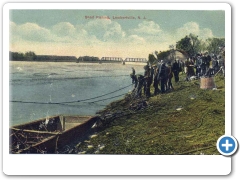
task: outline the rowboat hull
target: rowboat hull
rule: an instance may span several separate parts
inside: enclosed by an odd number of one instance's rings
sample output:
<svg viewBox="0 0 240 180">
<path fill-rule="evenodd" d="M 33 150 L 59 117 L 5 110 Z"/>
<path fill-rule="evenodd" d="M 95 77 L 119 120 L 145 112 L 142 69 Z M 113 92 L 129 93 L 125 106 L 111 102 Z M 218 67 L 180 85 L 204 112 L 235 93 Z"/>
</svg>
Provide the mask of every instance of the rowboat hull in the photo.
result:
<svg viewBox="0 0 240 180">
<path fill-rule="evenodd" d="M 57 153 L 58 150 L 76 139 L 77 138 L 84 136 L 99 119 L 98 115 L 94 117 L 88 116 L 52 116 L 54 117 L 45 118 L 41 119 L 31 122 L 11 127 L 10 128 L 9 143 L 10 141 L 10 153 L 14 154 L 29 153 Z"/>
</svg>

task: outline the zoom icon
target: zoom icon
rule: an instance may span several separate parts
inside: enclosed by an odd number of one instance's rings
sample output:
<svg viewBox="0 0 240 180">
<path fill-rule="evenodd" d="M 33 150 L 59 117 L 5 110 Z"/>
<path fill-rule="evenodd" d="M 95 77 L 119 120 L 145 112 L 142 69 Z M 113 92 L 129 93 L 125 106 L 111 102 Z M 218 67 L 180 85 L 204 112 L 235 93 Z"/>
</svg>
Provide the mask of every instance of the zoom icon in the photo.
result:
<svg viewBox="0 0 240 180">
<path fill-rule="evenodd" d="M 222 135 L 224 136 L 221 136 L 218 140 L 216 145 L 219 152 L 221 154 L 225 156 L 229 156 L 233 155 L 236 151 L 238 147 L 238 143 L 236 139 L 232 136 Z"/>
</svg>

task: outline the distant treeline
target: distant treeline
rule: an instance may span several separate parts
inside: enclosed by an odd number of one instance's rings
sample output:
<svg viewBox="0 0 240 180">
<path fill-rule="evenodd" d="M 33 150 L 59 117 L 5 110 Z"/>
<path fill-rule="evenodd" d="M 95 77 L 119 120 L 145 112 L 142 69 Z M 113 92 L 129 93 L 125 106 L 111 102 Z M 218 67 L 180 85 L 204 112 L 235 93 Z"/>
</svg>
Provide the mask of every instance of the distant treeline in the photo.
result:
<svg viewBox="0 0 240 180">
<path fill-rule="evenodd" d="M 37 55 L 36 60 L 37 61 L 53 62 L 76 62 L 77 60 L 78 59 L 74 56 L 63 56 L 47 55 Z"/>
<path fill-rule="evenodd" d="M 25 53 L 13 52 L 10 51 L 9 54 L 9 60 L 18 61 L 35 61 L 37 57 L 35 53 L 31 51 Z"/>
<path fill-rule="evenodd" d="M 36 55 L 34 52 L 30 51 L 25 53 L 13 52 L 10 51 L 9 54 L 9 60 L 12 61 L 37 61 L 42 62 L 40 61 L 47 62 L 69 62 L 92 61 L 99 61 L 99 59 L 98 57 L 82 56 L 78 58 L 77 58 L 74 56 L 65 56 L 47 55 Z"/>
<path fill-rule="evenodd" d="M 101 60 L 97 57 L 89 56 L 80 56 L 77 60 L 77 62 L 86 61 L 98 61 Z"/>
</svg>

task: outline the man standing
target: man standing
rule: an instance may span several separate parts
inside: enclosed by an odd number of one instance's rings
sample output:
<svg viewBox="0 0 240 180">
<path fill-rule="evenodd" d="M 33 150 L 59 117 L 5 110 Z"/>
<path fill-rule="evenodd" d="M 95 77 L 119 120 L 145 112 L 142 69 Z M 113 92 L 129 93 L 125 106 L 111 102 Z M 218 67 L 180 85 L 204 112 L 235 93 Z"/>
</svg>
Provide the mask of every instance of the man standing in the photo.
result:
<svg viewBox="0 0 240 180">
<path fill-rule="evenodd" d="M 167 70 L 167 77 L 168 75 L 167 80 L 167 90 L 173 89 L 172 90 L 174 89 L 172 84 L 172 80 L 171 82 L 173 76 L 171 62 L 169 62 L 167 68 L 166 66 Z"/>
<path fill-rule="evenodd" d="M 146 97 L 150 97 L 150 87 L 152 82 L 151 77 L 151 70 L 149 66 L 147 64 L 144 68 L 145 72 L 144 70 L 144 95 L 145 93 Z"/>
<path fill-rule="evenodd" d="M 132 79 L 132 84 L 134 84 L 135 82 L 135 85 L 137 80 L 135 79 L 137 79 L 135 74 L 135 70 L 132 66 L 132 74 L 131 72 L 130 76 Z"/>
<path fill-rule="evenodd" d="M 178 82 L 179 80 L 179 66 L 177 62 L 177 60 L 175 60 L 172 66 L 172 72 L 173 70 L 175 82 Z"/>
<path fill-rule="evenodd" d="M 158 84 L 159 80 L 158 82 L 158 70 L 157 65 L 155 65 L 153 66 L 154 70 L 154 79 L 153 83 L 154 89 L 154 95 L 157 95 L 158 94 L 160 90 L 159 90 L 158 86 L 159 82 Z"/>
<path fill-rule="evenodd" d="M 182 72 L 182 74 L 185 73 L 185 62 L 184 64 L 183 60 L 180 61 Z"/>
<path fill-rule="evenodd" d="M 202 60 L 200 56 L 197 56 L 196 63 L 196 75 L 199 79 L 202 75 L 202 71 L 201 68 L 202 64 Z"/>
<path fill-rule="evenodd" d="M 158 65 L 158 81 L 160 82 L 161 92 L 161 93 L 165 93 L 165 89 L 166 75 L 167 77 L 166 70 L 166 66 L 164 62 L 163 61 L 162 59 Z"/>
<path fill-rule="evenodd" d="M 135 70 L 132 66 L 132 74 L 135 75 Z"/>
</svg>

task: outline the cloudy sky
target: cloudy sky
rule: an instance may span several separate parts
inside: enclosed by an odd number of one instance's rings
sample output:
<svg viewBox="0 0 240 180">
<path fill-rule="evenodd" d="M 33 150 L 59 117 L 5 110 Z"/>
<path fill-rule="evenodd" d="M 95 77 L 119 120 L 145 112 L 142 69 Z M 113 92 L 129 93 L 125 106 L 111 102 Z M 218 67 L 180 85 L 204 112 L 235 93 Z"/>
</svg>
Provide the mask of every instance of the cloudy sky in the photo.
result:
<svg viewBox="0 0 240 180">
<path fill-rule="evenodd" d="M 207 11 L 197 10 L 199 11 L 171 10 L 10 10 L 10 51 L 19 52 L 33 51 L 39 55 L 67 55 L 79 57 L 87 55 L 100 57 L 109 56 L 126 58 L 127 57 L 147 58 L 149 53 L 154 51 L 167 50 L 169 45 L 176 44 L 176 42 L 190 33 L 197 35 L 203 40 L 210 37 L 225 37 L 225 15 L 224 11 Z M 122 17 L 126 19 L 118 19 Z"/>
</svg>

